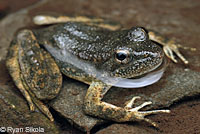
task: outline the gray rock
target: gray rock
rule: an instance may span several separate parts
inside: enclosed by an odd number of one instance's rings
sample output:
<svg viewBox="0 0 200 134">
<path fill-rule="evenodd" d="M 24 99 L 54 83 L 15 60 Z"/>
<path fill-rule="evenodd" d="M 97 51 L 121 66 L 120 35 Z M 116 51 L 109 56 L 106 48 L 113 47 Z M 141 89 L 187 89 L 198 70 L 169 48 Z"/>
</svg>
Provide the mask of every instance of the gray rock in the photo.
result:
<svg viewBox="0 0 200 134">
<path fill-rule="evenodd" d="M 66 79 L 63 83 L 63 87 L 60 92 L 58 97 L 52 101 L 51 101 L 50 105 L 58 112 L 64 117 L 69 120 L 70 123 L 75 125 L 76 126 L 80 129 L 84 131 L 90 131 L 95 125 L 100 124 L 104 121 L 90 116 L 85 115 L 82 109 L 83 103 L 84 98 L 87 90 L 88 86 L 84 84 L 74 80 Z"/>
<path fill-rule="evenodd" d="M 125 124 L 112 124 L 114 125 L 109 126 L 105 129 L 99 131 L 95 134 L 154 134 L 153 131 L 147 129 L 147 128 L 140 126 L 137 125 L 133 126 Z"/>
<path fill-rule="evenodd" d="M 30 111 L 28 106 L 27 103 L 18 90 L 14 85 L 5 68 L 5 62 L 0 62 L 0 65 L 1 71 L 5 71 L 0 73 L 0 79 L 5 79 L 0 82 L 0 126 L 6 128 L 6 129 L 8 133 L 13 133 L 12 129 L 10 128 L 14 128 L 18 129 L 19 128 L 24 130 L 19 130 L 23 133 L 28 132 L 39 132 L 43 133 L 43 132 L 51 134 L 59 134 L 59 127 L 52 122 L 48 119 L 40 112 L 39 111 L 33 112 Z"/>
</svg>

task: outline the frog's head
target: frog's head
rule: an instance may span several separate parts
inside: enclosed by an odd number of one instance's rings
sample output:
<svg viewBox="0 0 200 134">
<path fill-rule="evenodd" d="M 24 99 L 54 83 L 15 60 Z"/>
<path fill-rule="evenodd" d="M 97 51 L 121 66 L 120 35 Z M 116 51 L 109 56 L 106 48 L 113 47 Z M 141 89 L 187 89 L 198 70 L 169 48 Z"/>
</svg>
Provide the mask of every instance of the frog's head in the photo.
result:
<svg viewBox="0 0 200 134">
<path fill-rule="evenodd" d="M 129 30 L 124 30 L 123 35 L 118 36 L 118 38 L 114 43 L 119 45 L 113 45 L 117 47 L 115 47 L 113 52 L 113 56 L 110 60 L 113 62 L 112 67 L 113 71 L 112 72 L 112 76 L 126 78 L 131 78 L 139 76 L 141 76 L 150 72 L 157 69 L 162 63 L 164 58 L 164 54 L 161 48 L 158 44 L 156 44 L 150 40 L 149 39 L 147 32 L 142 28 L 138 27 L 134 27 Z"/>
</svg>

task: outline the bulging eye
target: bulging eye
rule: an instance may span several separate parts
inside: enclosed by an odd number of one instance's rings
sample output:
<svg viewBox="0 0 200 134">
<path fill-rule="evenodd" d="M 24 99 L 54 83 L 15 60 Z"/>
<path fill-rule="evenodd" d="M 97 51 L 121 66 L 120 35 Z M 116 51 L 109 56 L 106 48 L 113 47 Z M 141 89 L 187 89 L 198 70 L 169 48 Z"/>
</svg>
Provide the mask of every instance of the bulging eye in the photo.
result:
<svg viewBox="0 0 200 134">
<path fill-rule="evenodd" d="M 129 62 L 130 60 L 130 54 L 128 50 L 117 50 L 115 56 L 116 61 L 122 64 L 125 64 Z"/>
<path fill-rule="evenodd" d="M 132 28 L 129 33 L 128 36 L 131 41 L 145 41 L 147 38 L 148 37 L 147 34 L 144 29 L 140 27 L 135 27 L 137 28 Z"/>
</svg>

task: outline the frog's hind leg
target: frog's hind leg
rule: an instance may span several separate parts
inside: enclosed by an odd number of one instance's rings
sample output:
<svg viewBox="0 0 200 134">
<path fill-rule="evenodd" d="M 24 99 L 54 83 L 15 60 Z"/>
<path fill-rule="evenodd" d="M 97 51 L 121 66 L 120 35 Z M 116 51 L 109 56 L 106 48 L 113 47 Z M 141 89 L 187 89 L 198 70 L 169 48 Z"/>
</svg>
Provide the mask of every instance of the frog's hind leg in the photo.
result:
<svg viewBox="0 0 200 134">
<path fill-rule="evenodd" d="M 118 23 L 113 21 L 107 20 L 100 18 L 84 16 L 59 16 L 43 15 L 38 15 L 33 18 L 33 22 L 37 25 L 44 25 L 60 23 L 73 22 L 80 22 L 85 23 L 89 25 L 92 25 L 107 29 L 112 30 L 112 31 L 117 30 L 121 28 L 121 24 Z"/>
<path fill-rule="evenodd" d="M 23 95 L 27 101 L 29 105 L 30 110 L 33 111 L 35 110 L 35 107 L 29 94 L 26 90 L 21 79 L 20 71 L 20 67 L 18 63 L 18 51 L 19 47 L 16 41 L 17 40 L 13 40 L 11 43 L 11 45 L 8 52 L 6 63 L 6 65 L 10 74 L 12 78 L 15 83 L 15 84 Z"/>
<path fill-rule="evenodd" d="M 33 105 L 32 100 L 40 110 L 43 113 L 52 121 L 54 120 L 49 110 L 40 100 L 52 99 L 53 98 L 57 95 L 61 87 L 62 83 L 62 76 L 59 69 L 54 60 L 47 52 L 40 48 L 39 44 L 38 44 L 36 39 L 32 32 L 29 30 L 23 30 L 18 33 L 16 41 L 16 45 L 13 45 L 18 48 L 13 49 L 12 45 L 9 51 L 7 63 L 8 68 L 15 83 L 22 93 L 24 92 L 27 94 L 23 94 L 31 106 Z M 13 68 L 17 69 L 17 72 L 15 74 L 11 72 Z M 15 58 L 14 63 L 15 61 L 15 66 L 13 66 L 11 62 L 13 61 L 12 58 Z M 15 52 L 15 55 L 11 54 Z M 17 82 L 16 80 L 17 77 Z"/>
<path fill-rule="evenodd" d="M 151 29 L 148 33 L 150 39 L 154 41 L 159 43 L 159 44 L 163 45 L 163 49 L 167 57 L 168 57 L 173 61 L 176 63 L 177 63 L 177 59 L 176 61 L 174 53 L 186 64 L 188 64 L 189 63 L 187 59 L 180 53 L 179 48 L 181 48 L 181 47 L 185 49 L 189 49 L 188 48 L 188 47 L 182 47 L 181 45 L 177 44 L 175 40 L 173 39 L 169 39 L 165 38 L 161 35 L 158 33 L 154 31 L 151 31 Z M 196 50 L 193 48 L 189 48 L 190 50 L 194 51 L 192 50 Z"/>
</svg>

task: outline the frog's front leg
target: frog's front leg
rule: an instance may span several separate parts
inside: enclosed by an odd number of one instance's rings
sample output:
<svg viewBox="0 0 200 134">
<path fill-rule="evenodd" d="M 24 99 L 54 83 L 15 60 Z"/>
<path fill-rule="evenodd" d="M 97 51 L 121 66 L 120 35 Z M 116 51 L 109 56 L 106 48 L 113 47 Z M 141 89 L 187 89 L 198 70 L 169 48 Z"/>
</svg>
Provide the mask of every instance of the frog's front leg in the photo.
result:
<svg viewBox="0 0 200 134">
<path fill-rule="evenodd" d="M 146 106 L 151 104 L 153 102 L 145 102 L 141 105 L 137 107 L 133 108 L 132 107 L 133 104 L 136 99 L 141 98 L 139 97 L 133 97 L 133 98 L 124 108 L 113 105 L 102 101 L 102 99 L 105 93 L 109 90 L 111 86 L 105 84 L 101 82 L 93 82 L 90 86 L 87 92 L 84 103 L 84 111 L 88 114 L 102 118 L 119 122 L 133 121 L 142 120 L 146 121 L 150 123 L 154 126 L 157 124 L 144 117 L 147 115 L 149 115 L 157 113 L 168 113 L 171 111 L 167 110 L 163 110 L 143 111 L 138 111 L 141 109 Z"/>
<path fill-rule="evenodd" d="M 154 31 L 151 31 L 151 29 L 148 33 L 150 39 L 154 41 L 159 43 L 159 44 L 163 45 L 163 49 L 167 57 L 168 57 L 176 63 L 177 63 L 177 60 L 176 60 L 174 55 L 173 52 L 186 64 L 188 64 L 189 63 L 187 59 L 180 53 L 179 48 L 182 47 L 181 45 L 177 44 L 175 40 L 173 39 L 167 39 L 163 37 L 163 36 L 158 33 Z M 184 49 L 188 49 L 189 48 L 183 47 Z M 191 50 L 194 50 L 192 47 Z"/>
</svg>

